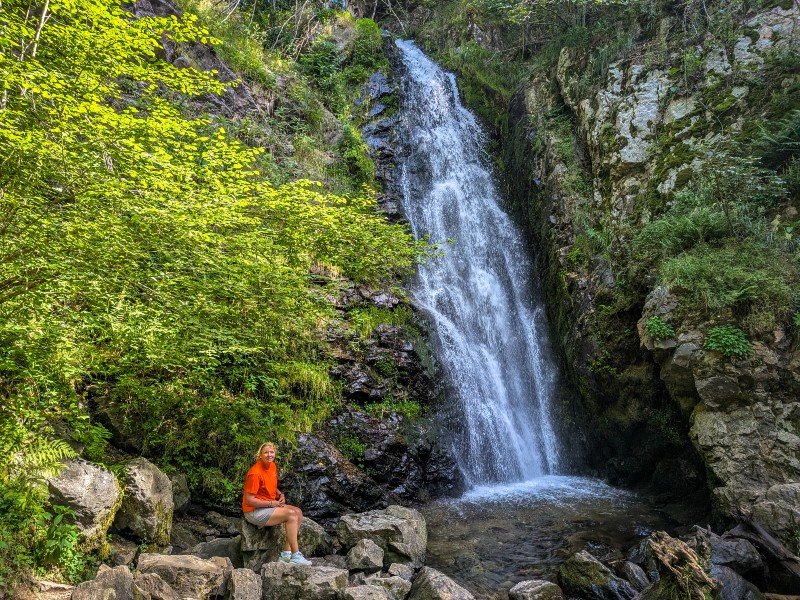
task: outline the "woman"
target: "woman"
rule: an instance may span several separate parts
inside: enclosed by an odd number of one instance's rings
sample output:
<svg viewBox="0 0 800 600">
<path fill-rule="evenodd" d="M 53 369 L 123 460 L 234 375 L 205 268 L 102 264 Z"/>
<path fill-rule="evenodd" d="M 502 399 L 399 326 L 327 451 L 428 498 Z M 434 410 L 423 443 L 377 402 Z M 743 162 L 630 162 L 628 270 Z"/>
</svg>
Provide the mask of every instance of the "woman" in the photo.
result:
<svg viewBox="0 0 800 600">
<path fill-rule="evenodd" d="M 261 445 L 255 457 L 255 462 L 246 475 L 243 494 L 242 507 L 245 520 L 258 527 L 273 526 L 285 523 L 286 541 L 285 546 L 279 557 L 279 561 L 308 566 L 312 564 L 299 550 L 298 535 L 302 520 L 302 511 L 296 506 L 287 505 L 284 494 L 278 489 L 278 471 L 274 462 L 276 451 L 273 443 L 268 442 Z"/>
</svg>

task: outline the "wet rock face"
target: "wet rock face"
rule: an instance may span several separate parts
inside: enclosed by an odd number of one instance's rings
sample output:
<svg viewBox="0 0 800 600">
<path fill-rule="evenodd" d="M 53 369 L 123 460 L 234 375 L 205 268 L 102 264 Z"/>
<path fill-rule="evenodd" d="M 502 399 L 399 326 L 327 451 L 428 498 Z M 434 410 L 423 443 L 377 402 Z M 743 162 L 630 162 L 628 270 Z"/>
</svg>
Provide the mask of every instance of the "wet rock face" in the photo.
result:
<svg viewBox="0 0 800 600">
<path fill-rule="evenodd" d="M 680 86 L 671 59 L 654 67 L 635 57 L 609 66 L 605 81 L 588 95 L 580 80 L 587 72 L 586 57 L 575 49 L 563 49 L 554 76 L 536 74 L 514 101 L 506 160 L 514 174 L 510 185 L 518 213 L 528 219 L 543 262 L 552 321 L 558 330 L 565 361 L 581 397 L 571 408 L 577 419 L 591 423 L 586 434 L 590 460 L 615 482 L 664 484 L 657 492 L 677 499 L 703 487 L 706 473 L 712 483 L 711 498 L 724 517 L 754 519 L 787 542 L 799 525 L 800 435 L 797 428 L 800 391 L 800 356 L 789 332 L 779 328 L 754 341 L 752 354 L 740 359 L 726 357 L 702 347 L 708 329 L 723 322 L 698 322 L 698 316 L 676 315 L 681 291 L 657 287 L 655 274 L 644 274 L 637 285 L 641 291 L 631 307 L 607 317 L 603 311 L 614 303 L 617 275 L 604 256 L 583 256 L 575 220 L 587 214 L 592 222 L 608 224 L 620 239 L 610 240 L 611 252 L 631 241 L 625 232 L 637 232 L 706 168 L 703 148 L 738 133 L 753 116 L 755 91 L 736 79 L 736 74 L 764 65 L 776 48 L 798 50 L 796 24 L 800 15 L 798 4 L 785 3 L 748 17 L 730 48 L 710 38 L 698 49 L 698 75 L 694 86 Z M 675 327 L 674 335 L 656 340 L 647 330 L 647 321 L 656 316 Z M 575 131 L 564 134 L 549 127 L 549 110 L 570 116 Z M 587 185 L 577 190 L 565 184 L 577 169 Z M 574 144 L 573 163 L 559 153 L 559 141 Z M 722 130 L 709 124 L 724 122 Z"/>
</svg>

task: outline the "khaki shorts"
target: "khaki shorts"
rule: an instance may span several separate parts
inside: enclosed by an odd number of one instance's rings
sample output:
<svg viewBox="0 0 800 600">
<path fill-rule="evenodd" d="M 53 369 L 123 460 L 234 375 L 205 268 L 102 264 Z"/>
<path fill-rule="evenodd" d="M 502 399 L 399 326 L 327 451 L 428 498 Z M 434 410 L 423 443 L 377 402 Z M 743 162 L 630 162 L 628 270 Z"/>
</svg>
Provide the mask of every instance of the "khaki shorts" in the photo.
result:
<svg viewBox="0 0 800 600">
<path fill-rule="evenodd" d="M 266 525 L 276 508 L 257 508 L 252 511 L 244 513 L 244 519 L 250 523 L 258 527 L 262 527 Z"/>
</svg>

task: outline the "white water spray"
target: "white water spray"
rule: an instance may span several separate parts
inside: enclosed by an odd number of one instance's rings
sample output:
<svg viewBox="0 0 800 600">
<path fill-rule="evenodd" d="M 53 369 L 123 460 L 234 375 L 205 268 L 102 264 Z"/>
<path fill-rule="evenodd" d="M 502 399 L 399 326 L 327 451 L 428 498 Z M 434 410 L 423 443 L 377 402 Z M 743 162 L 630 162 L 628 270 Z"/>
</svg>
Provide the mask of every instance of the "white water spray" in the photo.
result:
<svg viewBox="0 0 800 600">
<path fill-rule="evenodd" d="M 442 244 L 443 256 L 422 264 L 412 292 L 418 304 L 431 318 L 440 360 L 459 399 L 464 421 L 455 427 L 456 451 L 463 472 L 470 485 L 522 481 L 559 471 L 559 455 L 550 409 L 555 385 L 555 366 L 549 356 L 544 309 L 532 300 L 531 264 L 518 230 L 500 207 L 500 201 L 487 160 L 482 131 L 473 115 L 461 105 L 454 77 L 429 60 L 411 41 L 397 41 L 403 64 L 399 133 L 404 212 L 416 237 L 428 236 L 432 242 Z"/>
</svg>

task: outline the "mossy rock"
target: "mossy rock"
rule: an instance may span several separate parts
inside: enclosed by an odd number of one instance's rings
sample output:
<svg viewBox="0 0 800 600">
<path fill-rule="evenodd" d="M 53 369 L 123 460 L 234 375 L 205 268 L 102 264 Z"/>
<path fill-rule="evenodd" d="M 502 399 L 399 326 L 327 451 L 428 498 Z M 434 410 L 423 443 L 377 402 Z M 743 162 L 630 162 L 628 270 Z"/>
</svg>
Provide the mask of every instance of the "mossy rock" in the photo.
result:
<svg viewBox="0 0 800 600">
<path fill-rule="evenodd" d="M 585 550 L 574 555 L 562 564 L 558 572 L 559 583 L 567 596 L 574 596 L 594 600 L 607 600 L 632 599 L 638 594 L 628 582 L 616 576 L 604 565 Z"/>
</svg>

